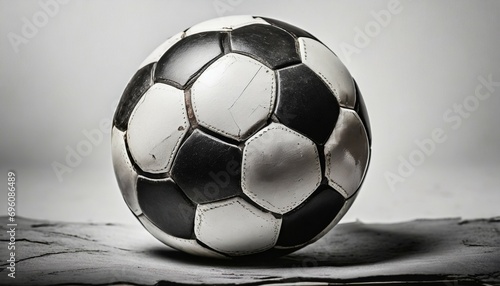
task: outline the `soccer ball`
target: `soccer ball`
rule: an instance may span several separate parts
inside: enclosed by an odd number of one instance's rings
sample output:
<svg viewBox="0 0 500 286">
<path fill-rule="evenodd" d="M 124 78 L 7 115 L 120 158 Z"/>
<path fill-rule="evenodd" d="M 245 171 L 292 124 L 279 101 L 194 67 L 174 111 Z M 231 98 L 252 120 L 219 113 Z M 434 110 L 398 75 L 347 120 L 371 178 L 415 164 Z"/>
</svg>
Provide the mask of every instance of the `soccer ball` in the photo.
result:
<svg viewBox="0 0 500 286">
<path fill-rule="evenodd" d="M 205 21 L 175 35 L 159 46 L 142 64 L 125 89 L 114 116 L 112 131 L 112 152 L 114 169 L 120 189 L 127 205 L 147 230 L 166 245 L 191 254 L 221 258 L 268 255 L 282 255 L 299 249 L 317 240 L 336 225 L 352 204 L 363 181 L 369 162 L 371 147 L 370 126 L 364 102 L 355 81 L 335 54 L 308 32 L 278 20 L 251 16 L 232 16 Z"/>
</svg>

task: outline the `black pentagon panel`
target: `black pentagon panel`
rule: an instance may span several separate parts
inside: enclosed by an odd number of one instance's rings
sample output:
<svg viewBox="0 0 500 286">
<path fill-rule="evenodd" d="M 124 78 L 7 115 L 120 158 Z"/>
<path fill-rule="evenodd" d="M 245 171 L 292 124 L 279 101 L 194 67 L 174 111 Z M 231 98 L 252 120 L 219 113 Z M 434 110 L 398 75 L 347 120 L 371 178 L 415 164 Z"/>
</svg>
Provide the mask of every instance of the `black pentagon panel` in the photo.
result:
<svg viewBox="0 0 500 286">
<path fill-rule="evenodd" d="M 359 116 L 365 127 L 368 137 L 371 146 L 372 137 L 371 136 L 371 128 L 367 110 L 362 95 L 356 82 L 357 81 L 354 81 L 355 85 L 356 95 L 356 99 L 355 110 Z"/>
<path fill-rule="evenodd" d="M 167 83 L 173 83 L 183 88 L 189 80 L 201 69 L 212 61 L 222 53 L 221 34 L 217 32 L 205 32 L 192 35 L 182 39 L 170 48 L 160 59 L 157 64 L 155 75 L 155 81 Z"/>
<path fill-rule="evenodd" d="M 289 67 L 284 69 L 278 70 L 278 99 L 277 108 L 275 112 L 277 117 L 283 124 L 305 135 L 318 144 L 324 144 L 329 138 L 338 118 L 339 112 L 339 106 L 335 97 L 329 89 L 317 75 L 304 64 Z"/>
<path fill-rule="evenodd" d="M 137 183 L 137 192 L 139 204 L 145 216 L 159 228 L 166 233 L 176 237 L 188 239 L 193 238 L 195 212 L 196 208 L 183 193 L 175 183 L 171 181 L 152 181 L 139 176 Z"/>
<path fill-rule="evenodd" d="M 302 30 L 302 29 L 282 21 L 264 17 L 259 17 L 272 25 L 283 29 L 287 31 L 293 35 L 298 38 L 300 37 L 304 37 L 311 38 L 316 40 L 318 39 L 311 34 L 306 31 Z"/>
<path fill-rule="evenodd" d="M 328 226 L 338 214 L 346 201 L 343 196 L 328 186 L 322 185 L 302 204 L 299 207 L 283 216 L 281 230 L 276 245 L 279 246 L 296 246 L 308 242 L 316 236 Z"/>
<path fill-rule="evenodd" d="M 231 47 L 232 51 L 244 54 L 257 59 L 272 68 L 280 67 L 301 62 L 300 56 L 297 51 L 296 42 L 292 35 L 281 29 L 269 25 L 255 24 L 242 27 L 235 30 L 231 33 Z"/>
<path fill-rule="evenodd" d="M 187 196 L 196 203 L 204 203 L 232 197 L 242 194 L 240 173 L 241 171 L 242 153 L 239 148 L 207 134 L 199 130 L 195 130 L 182 145 L 174 161 L 171 175 Z"/>
<path fill-rule="evenodd" d="M 139 69 L 129 82 L 125 89 L 119 102 L 115 112 L 114 117 L 113 123 L 116 128 L 122 131 L 126 130 L 130 116 L 135 106 L 144 93 L 154 84 L 153 79 L 153 75 L 155 64 L 154 62 Z"/>
</svg>

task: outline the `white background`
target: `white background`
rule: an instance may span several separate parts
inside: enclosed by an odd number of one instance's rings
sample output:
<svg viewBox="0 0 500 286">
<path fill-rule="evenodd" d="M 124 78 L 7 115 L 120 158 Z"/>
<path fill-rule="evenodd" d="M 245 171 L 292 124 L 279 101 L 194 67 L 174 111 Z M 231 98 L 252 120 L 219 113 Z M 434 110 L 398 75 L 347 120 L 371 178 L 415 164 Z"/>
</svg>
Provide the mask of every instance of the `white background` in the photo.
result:
<svg viewBox="0 0 500 286">
<path fill-rule="evenodd" d="M 0 197 L 0 213 L 6 215 L 7 195 L 6 174 L 8 170 L 16 170 L 18 179 L 18 215 L 34 218 L 74 221 L 96 221 L 136 223 L 122 199 L 115 180 L 111 162 L 109 133 L 103 134 L 103 138 L 71 173 L 64 173 L 60 182 L 51 165 L 55 162 L 66 164 L 67 147 L 75 149 L 85 138 L 82 131 L 98 129 L 101 121 L 111 120 L 116 103 L 128 81 L 144 58 L 158 45 L 172 35 L 197 23 L 214 17 L 241 14 L 261 15 L 286 21 L 309 31 L 336 52 L 359 84 L 369 111 L 373 136 L 373 153 L 371 165 L 361 193 L 343 221 L 391 222 L 420 218 L 455 217 L 474 218 L 500 215 L 500 150 L 500 86 L 495 90 L 458 124 L 443 120 L 446 111 L 474 97 L 480 76 L 500 82 L 500 1 L 402 1 L 386 22 L 377 21 L 374 15 L 386 10 L 392 1 L 244 1 L 238 0 L 178 1 L 72 1 L 52 7 L 53 13 L 47 14 L 41 6 L 52 1 L 2 1 L 0 7 L 0 179 L 2 193 Z M 419 149 L 415 142 L 430 137 L 435 128 L 443 129 L 446 140 L 435 147 L 414 170 L 391 188 L 386 179 L 387 171 L 399 176 L 400 158 L 408 158 Z M 37 24 L 36 32 L 26 33 L 26 21 Z M 23 44 L 13 44 L 13 35 L 26 38 Z M 363 43 L 359 41 L 365 28 L 370 34 Z M 344 50 L 348 46 L 355 48 L 355 52 L 349 53 Z"/>
</svg>

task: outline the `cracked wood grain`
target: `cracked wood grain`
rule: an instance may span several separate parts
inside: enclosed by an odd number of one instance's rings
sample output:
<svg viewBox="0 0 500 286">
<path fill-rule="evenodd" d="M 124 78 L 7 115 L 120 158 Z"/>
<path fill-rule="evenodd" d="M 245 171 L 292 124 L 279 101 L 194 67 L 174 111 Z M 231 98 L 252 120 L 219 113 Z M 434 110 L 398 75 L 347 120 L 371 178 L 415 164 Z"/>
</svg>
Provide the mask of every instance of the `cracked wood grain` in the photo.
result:
<svg viewBox="0 0 500 286">
<path fill-rule="evenodd" d="M 289 283 L 298 285 L 302 282 L 329 283 L 364 285 L 378 285 L 407 282 L 415 284 L 426 282 L 435 285 L 500 285 L 500 218 L 463 221 L 459 219 L 421 220 L 392 224 L 373 224 L 353 223 L 341 224 L 319 241 L 293 254 L 273 260 L 261 260 L 223 261 L 193 257 L 171 249 L 158 242 L 138 224 L 129 225 L 51 222 L 19 218 L 16 236 L 16 279 L 8 278 L 5 259 L 7 255 L 6 218 L 2 217 L 0 251 L 1 258 L 0 285 L 58 285 L 62 284 L 89 285 L 123 284 L 128 285 L 153 285 L 232 284 L 257 285 L 265 283 Z"/>
</svg>

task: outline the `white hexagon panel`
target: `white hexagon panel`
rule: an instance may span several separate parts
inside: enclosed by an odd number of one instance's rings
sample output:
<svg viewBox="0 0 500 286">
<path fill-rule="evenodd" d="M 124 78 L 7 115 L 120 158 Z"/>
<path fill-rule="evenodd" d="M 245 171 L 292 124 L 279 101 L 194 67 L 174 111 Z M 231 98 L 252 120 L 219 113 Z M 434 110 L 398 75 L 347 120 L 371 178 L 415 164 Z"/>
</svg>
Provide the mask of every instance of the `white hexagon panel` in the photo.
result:
<svg viewBox="0 0 500 286">
<path fill-rule="evenodd" d="M 342 194 L 347 198 L 352 196 L 356 192 L 362 181 L 366 171 L 369 162 L 370 152 L 369 140 L 364 125 L 356 112 L 350 109 L 340 108 L 339 117 L 333 132 L 324 147 L 325 157 L 325 173 L 330 185 Z"/>
<path fill-rule="evenodd" d="M 303 202 L 310 194 L 314 192 L 321 182 L 321 169 L 317 147 L 311 140 L 281 124 L 273 123 L 258 132 L 245 143 L 242 167 L 242 189 L 245 194 L 262 207 L 276 213 L 283 214 L 291 210 Z"/>
<path fill-rule="evenodd" d="M 241 54 L 230 53 L 220 58 L 208 67 L 195 82 L 191 89 L 191 97 L 194 113 L 199 124 L 215 132 L 233 139 L 241 141 L 246 139 L 256 130 L 264 125 L 271 114 L 274 106 L 276 89 L 275 76 L 273 71 L 255 60 Z"/>
<path fill-rule="evenodd" d="M 189 126 L 186 114 L 186 109 L 184 101 L 184 92 L 166 84 L 157 83 L 150 87 L 137 104 L 132 113 L 129 120 L 127 134 L 127 141 L 130 152 L 134 160 L 143 171 L 153 173 L 160 173 L 167 172 L 170 167 L 175 153 Z"/>
<path fill-rule="evenodd" d="M 264 251 L 273 247 L 276 243 L 281 225 L 281 219 L 275 218 L 272 214 L 264 212 L 253 206 L 241 198 L 236 197 L 231 199 L 200 205 L 198 205 L 195 218 L 195 234 L 198 239 L 210 247 L 221 252 L 236 256 L 256 253 Z"/>
</svg>

